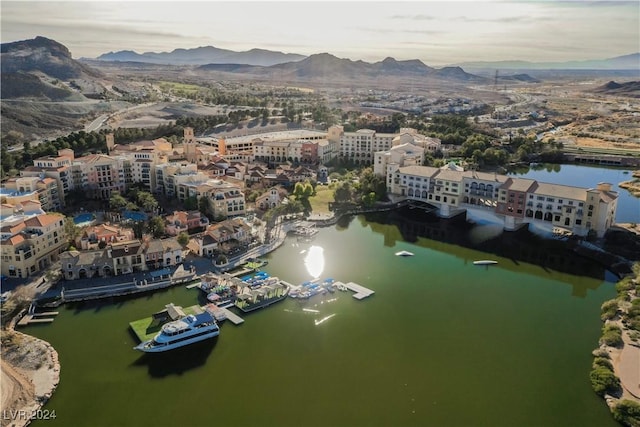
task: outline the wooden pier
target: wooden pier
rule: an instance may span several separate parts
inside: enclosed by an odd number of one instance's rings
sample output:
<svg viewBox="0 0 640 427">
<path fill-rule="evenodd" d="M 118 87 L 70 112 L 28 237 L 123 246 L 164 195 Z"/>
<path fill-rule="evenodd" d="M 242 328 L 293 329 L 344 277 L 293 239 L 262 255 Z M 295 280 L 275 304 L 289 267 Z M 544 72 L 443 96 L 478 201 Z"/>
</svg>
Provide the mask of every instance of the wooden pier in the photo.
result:
<svg viewBox="0 0 640 427">
<path fill-rule="evenodd" d="M 365 287 L 360 285 L 353 282 L 344 283 L 340 282 L 334 282 L 334 284 L 337 288 L 341 285 L 351 291 L 356 292 L 352 296 L 357 299 L 361 300 L 375 293 L 374 291 Z"/>
<path fill-rule="evenodd" d="M 244 323 L 244 319 L 232 312 L 226 308 L 219 307 L 219 309 L 225 312 L 227 319 L 231 321 L 234 325 L 238 325 Z"/>
<path fill-rule="evenodd" d="M 54 321 L 54 317 L 47 317 L 50 316 L 55 316 L 59 314 L 59 312 L 55 311 L 53 312 L 42 312 L 40 313 L 30 312 L 26 314 L 18 321 L 17 326 L 24 326 L 35 323 L 50 323 Z"/>
</svg>

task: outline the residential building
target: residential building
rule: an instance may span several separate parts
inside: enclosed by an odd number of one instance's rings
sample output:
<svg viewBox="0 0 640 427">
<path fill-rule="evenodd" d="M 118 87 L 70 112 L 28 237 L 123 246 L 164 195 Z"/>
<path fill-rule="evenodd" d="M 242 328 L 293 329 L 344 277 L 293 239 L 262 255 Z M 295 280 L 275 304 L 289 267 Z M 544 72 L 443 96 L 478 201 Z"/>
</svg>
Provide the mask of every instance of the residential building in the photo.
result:
<svg viewBox="0 0 640 427">
<path fill-rule="evenodd" d="M 191 211 L 174 211 L 173 214 L 166 217 L 166 221 L 165 232 L 172 236 L 176 236 L 182 232 L 193 232 L 193 231 L 209 225 L 209 219 L 205 216 L 201 215 L 200 211 L 195 210 Z"/>
<path fill-rule="evenodd" d="M 262 210 L 266 210 L 274 208 L 280 205 L 283 201 L 287 199 L 288 194 L 287 190 L 280 186 L 274 186 L 269 189 L 263 194 L 256 198 L 255 204 L 256 208 Z"/>
<path fill-rule="evenodd" d="M 10 178 L 3 183 L 3 187 L 0 190 L 0 203 L 5 203 L 15 205 L 31 200 L 39 201 L 42 208 L 47 211 L 55 211 L 60 210 L 61 206 L 57 182 L 54 178 L 46 177 L 25 176 L 16 178 Z"/>
<path fill-rule="evenodd" d="M 25 278 L 37 272 L 45 269 L 58 259 L 59 254 L 66 249 L 68 243 L 64 230 L 64 216 L 57 214 L 41 214 L 30 216 L 13 215 L 2 220 L 1 233 L 2 260 L 1 267 L 2 274 L 9 277 Z"/>
<path fill-rule="evenodd" d="M 211 257 L 216 253 L 230 254 L 235 250 L 241 247 L 245 247 L 253 240 L 252 227 L 240 218 L 234 218 L 210 225 L 205 232 L 201 235 L 194 239 L 199 255 Z"/>
<path fill-rule="evenodd" d="M 558 228 L 582 236 L 594 231 L 597 236 L 603 236 L 607 229 L 614 223 L 618 194 L 611 190 L 611 184 L 601 183 L 594 188 L 583 188 L 540 182 L 535 180 L 481 172 L 453 170 L 447 167 L 440 169 L 423 166 L 405 166 L 389 171 L 389 192 L 397 197 L 424 202 L 437 207 L 439 215 L 447 217 L 466 212 L 468 218 L 498 222 L 502 224 L 506 230 L 514 230 L 526 224 L 533 231 L 538 231 L 546 234 Z"/>
</svg>

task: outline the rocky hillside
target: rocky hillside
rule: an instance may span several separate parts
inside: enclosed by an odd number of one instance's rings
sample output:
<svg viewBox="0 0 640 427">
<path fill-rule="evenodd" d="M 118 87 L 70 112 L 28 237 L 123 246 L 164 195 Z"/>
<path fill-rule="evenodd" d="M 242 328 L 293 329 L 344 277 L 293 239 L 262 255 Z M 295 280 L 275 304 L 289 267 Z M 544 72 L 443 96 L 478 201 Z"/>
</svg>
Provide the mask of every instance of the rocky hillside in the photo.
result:
<svg viewBox="0 0 640 427">
<path fill-rule="evenodd" d="M 2 95 L 3 99 L 30 98 L 59 101 L 69 98 L 75 93 L 91 97 L 95 97 L 105 90 L 98 80 L 102 77 L 100 72 L 73 59 L 68 49 L 63 45 L 53 40 L 38 36 L 33 39 L 1 44 L 1 73 Z"/>
<path fill-rule="evenodd" d="M 448 67 L 437 69 L 428 66 L 419 60 L 398 61 L 390 57 L 376 63 L 368 63 L 361 60 L 355 61 L 348 59 L 342 59 L 328 53 L 323 53 L 310 56 L 300 61 L 274 65 L 269 67 L 247 66 L 237 66 L 210 64 L 199 67 L 200 71 L 214 71 L 281 79 L 293 81 L 299 80 L 308 81 L 326 81 L 339 80 L 343 81 L 368 79 L 387 78 L 436 79 L 434 80 L 462 83 L 486 83 L 490 81 L 486 78 L 467 73 L 461 67 Z"/>
<path fill-rule="evenodd" d="M 605 94 L 620 96 L 636 97 L 636 98 L 640 97 L 640 81 L 633 81 L 622 83 L 618 83 L 614 81 L 610 81 L 605 84 L 594 89 L 593 91 L 598 93 Z"/>
</svg>

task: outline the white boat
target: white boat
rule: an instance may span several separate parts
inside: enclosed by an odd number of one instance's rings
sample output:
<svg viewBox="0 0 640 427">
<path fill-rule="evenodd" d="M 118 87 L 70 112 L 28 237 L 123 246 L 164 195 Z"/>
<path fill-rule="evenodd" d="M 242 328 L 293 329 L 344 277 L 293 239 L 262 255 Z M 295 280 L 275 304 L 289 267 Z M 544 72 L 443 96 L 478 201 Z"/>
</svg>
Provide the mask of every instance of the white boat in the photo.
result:
<svg viewBox="0 0 640 427">
<path fill-rule="evenodd" d="M 498 263 L 497 261 L 493 260 L 478 260 L 473 262 L 474 265 L 494 265 Z"/>
<path fill-rule="evenodd" d="M 133 348 L 137 350 L 150 353 L 155 352 L 163 352 L 215 337 L 219 335 L 219 328 L 213 316 L 207 312 L 194 315 L 188 315 L 178 320 L 172 321 L 162 326 L 161 331 L 152 339 L 144 342 Z"/>
<path fill-rule="evenodd" d="M 407 251 L 403 250 L 395 253 L 396 256 L 404 256 L 402 257 L 413 256 L 414 254 L 414 253 Z"/>
</svg>

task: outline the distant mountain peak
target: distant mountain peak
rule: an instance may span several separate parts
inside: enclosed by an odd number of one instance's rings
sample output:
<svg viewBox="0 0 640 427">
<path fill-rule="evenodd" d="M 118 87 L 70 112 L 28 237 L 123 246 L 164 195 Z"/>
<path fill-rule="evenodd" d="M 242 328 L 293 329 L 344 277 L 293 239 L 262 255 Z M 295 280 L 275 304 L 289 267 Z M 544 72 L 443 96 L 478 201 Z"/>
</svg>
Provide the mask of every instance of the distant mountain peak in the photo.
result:
<svg viewBox="0 0 640 427">
<path fill-rule="evenodd" d="M 191 49 L 177 48 L 170 52 L 147 52 L 140 54 L 130 50 L 111 52 L 98 56 L 96 60 L 107 61 L 124 62 L 131 61 L 156 64 L 179 65 L 231 64 L 268 66 L 282 63 L 303 60 L 305 56 L 285 53 L 256 48 L 244 52 L 240 52 L 209 46 L 203 46 Z"/>
</svg>

